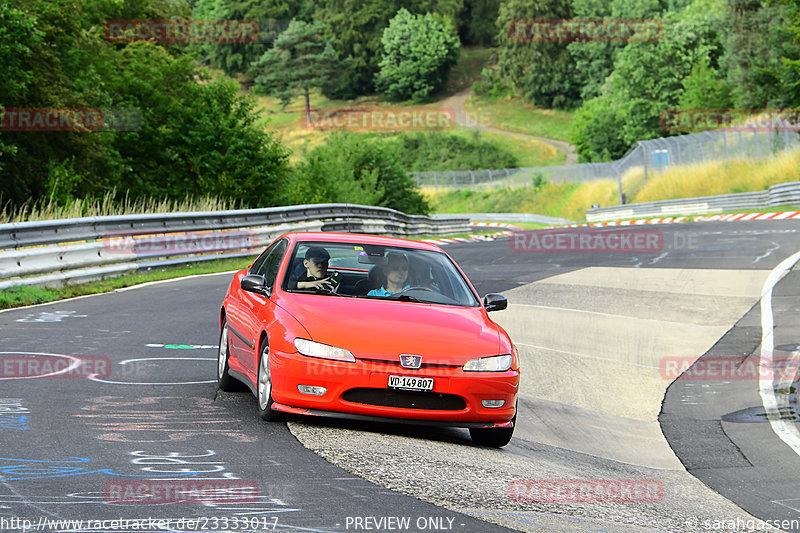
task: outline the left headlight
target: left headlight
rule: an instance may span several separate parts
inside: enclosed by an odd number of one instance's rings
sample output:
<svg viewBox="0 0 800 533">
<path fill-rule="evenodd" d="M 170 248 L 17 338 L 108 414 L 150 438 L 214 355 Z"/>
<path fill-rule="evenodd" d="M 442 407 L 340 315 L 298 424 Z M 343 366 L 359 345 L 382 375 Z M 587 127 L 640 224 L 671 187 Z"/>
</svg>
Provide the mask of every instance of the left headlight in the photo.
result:
<svg viewBox="0 0 800 533">
<path fill-rule="evenodd" d="M 302 355 L 319 358 L 335 360 L 346 362 L 355 362 L 355 357 L 350 351 L 342 348 L 331 346 L 300 338 L 296 338 L 294 342 L 295 347 Z"/>
<path fill-rule="evenodd" d="M 494 372 L 502 372 L 510 369 L 512 362 L 512 357 L 509 353 L 504 355 L 501 355 L 474 359 L 467 362 L 463 367 L 463 371 Z"/>
</svg>

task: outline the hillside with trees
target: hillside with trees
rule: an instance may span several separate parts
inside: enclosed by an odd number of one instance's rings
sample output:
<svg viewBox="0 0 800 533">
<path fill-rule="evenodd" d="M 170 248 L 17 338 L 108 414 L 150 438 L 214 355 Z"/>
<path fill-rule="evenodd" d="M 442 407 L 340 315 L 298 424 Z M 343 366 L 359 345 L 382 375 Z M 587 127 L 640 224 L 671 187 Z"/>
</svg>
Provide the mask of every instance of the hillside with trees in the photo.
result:
<svg viewBox="0 0 800 533">
<path fill-rule="evenodd" d="M 373 132 L 325 136 L 323 144 L 293 155 L 258 106 L 255 94 L 269 94 L 286 102 L 299 95 L 305 99 L 307 117 L 317 97 L 342 107 L 365 99 L 383 105 L 428 105 L 447 95 L 447 77 L 465 47 L 482 47 L 492 52 L 474 92 L 485 101 L 575 113 L 571 138 L 584 162 L 618 159 L 635 141 L 667 135 L 660 122 L 664 110 L 794 108 L 800 106 L 800 2 L 793 0 L 299 0 L 0 0 L 0 108 L 5 109 L 0 135 L 0 206 L 18 207 L 33 202 L 67 203 L 78 198 L 99 198 L 110 193 L 117 199 L 153 197 L 178 200 L 205 196 L 251 208 L 314 201 L 361 201 L 417 212 L 429 210 L 405 174 L 430 163 L 432 169 L 515 165 L 514 157 L 484 139 L 432 132 L 404 137 Z M 514 32 L 521 20 L 647 20 L 659 25 L 658 38 L 643 40 L 605 39 L 584 40 L 520 39 Z M 257 40 L 184 42 L 128 31 L 119 39 L 108 38 L 110 21 L 257 21 Z M 28 109 L 102 110 L 105 127 L 50 131 L 44 128 L 15 129 L 8 124 Z"/>
</svg>

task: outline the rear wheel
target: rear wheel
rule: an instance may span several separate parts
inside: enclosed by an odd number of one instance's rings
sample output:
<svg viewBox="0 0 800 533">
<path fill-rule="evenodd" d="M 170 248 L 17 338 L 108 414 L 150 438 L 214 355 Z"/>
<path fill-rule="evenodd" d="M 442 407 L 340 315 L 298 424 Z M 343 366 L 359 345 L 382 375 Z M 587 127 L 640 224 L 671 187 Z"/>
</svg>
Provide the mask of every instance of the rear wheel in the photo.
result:
<svg viewBox="0 0 800 533">
<path fill-rule="evenodd" d="M 271 375 L 269 357 L 269 347 L 265 338 L 259 359 L 257 383 L 257 399 L 259 414 L 263 420 L 272 421 L 280 420 L 280 413 L 272 409 L 274 401 L 271 394 L 272 388 Z"/>
<path fill-rule="evenodd" d="M 229 353 L 228 332 L 227 323 L 223 321 L 220 334 L 218 353 L 218 367 L 217 380 L 219 389 L 226 392 L 233 392 L 241 390 L 241 385 L 236 379 L 229 375 Z"/>
</svg>

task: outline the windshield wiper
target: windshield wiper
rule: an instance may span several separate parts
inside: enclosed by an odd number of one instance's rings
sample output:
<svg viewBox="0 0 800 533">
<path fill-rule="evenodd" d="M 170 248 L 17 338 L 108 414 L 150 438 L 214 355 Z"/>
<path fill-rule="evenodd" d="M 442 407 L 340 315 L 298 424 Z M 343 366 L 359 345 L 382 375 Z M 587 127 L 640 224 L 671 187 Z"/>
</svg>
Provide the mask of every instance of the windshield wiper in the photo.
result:
<svg viewBox="0 0 800 533">
<path fill-rule="evenodd" d="M 397 294 L 399 295 L 395 295 L 386 297 L 386 299 L 396 300 L 401 301 L 403 301 L 418 302 L 416 303 L 423 302 L 417 298 L 416 297 L 405 294 Z"/>
</svg>

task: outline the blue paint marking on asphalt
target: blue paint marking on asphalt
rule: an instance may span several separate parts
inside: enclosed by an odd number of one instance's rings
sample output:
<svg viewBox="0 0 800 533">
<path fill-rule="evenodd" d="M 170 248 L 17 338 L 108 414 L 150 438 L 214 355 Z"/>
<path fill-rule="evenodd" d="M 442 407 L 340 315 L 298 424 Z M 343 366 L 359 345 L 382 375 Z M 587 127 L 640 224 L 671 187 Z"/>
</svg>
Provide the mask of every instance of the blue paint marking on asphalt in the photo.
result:
<svg viewBox="0 0 800 533">
<path fill-rule="evenodd" d="M 25 415 L 9 416 L 4 416 L 0 415 L 0 429 L 6 429 L 27 430 L 27 419 Z"/>
<path fill-rule="evenodd" d="M 54 460 L 39 460 L 6 458 L 0 457 L 0 462 L 10 462 L 18 464 L 0 465 L 0 480 L 9 481 L 27 480 L 74 476 L 101 473 L 113 476 L 124 477 L 147 478 L 153 477 L 151 473 L 133 474 L 121 474 L 108 469 L 87 470 L 86 468 L 75 466 L 65 466 L 70 464 L 91 462 L 90 458 L 72 457 L 67 460 L 58 461 Z M 158 477 L 184 477 L 208 472 L 196 471 L 177 473 L 160 473 Z"/>
</svg>

